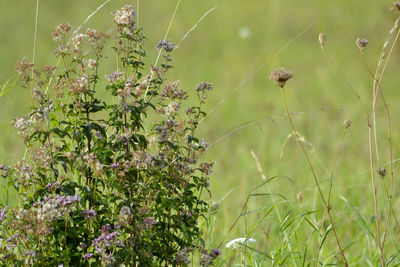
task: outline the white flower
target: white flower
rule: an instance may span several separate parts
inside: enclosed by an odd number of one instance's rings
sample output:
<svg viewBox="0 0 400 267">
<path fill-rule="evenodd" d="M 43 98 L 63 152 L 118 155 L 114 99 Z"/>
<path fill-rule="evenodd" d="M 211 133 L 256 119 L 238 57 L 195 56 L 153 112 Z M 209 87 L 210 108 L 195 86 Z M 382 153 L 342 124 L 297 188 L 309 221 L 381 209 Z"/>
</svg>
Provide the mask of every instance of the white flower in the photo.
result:
<svg viewBox="0 0 400 267">
<path fill-rule="evenodd" d="M 91 68 L 95 68 L 97 65 L 97 61 L 94 59 L 89 59 L 88 62 L 88 67 Z"/>
<path fill-rule="evenodd" d="M 232 240 L 226 244 L 226 248 L 228 248 L 232 247 L 234 249 L 238 249 L 241 247 L 239 246 L 245 245 L 249 243 L 255 243 L 256 241 L 255 239 L 251 238 L 239 238 Z"/>
</svg>

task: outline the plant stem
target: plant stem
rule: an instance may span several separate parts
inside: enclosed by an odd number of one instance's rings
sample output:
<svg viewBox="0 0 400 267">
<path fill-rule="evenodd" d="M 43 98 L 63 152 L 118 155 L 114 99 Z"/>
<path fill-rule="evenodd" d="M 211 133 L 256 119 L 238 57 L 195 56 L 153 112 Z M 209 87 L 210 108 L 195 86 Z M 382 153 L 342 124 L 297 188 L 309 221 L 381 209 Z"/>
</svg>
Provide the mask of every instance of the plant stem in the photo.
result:
<svg viewBox="0 0 400 267">
<path fill-rule="evenodd" d="M 282 87 L 280 87 L 281 93 L 282 98 L 288 118 L 290 124 L 303 153 L 305 156 L 317 187 L 322 200 L 328 215 L 337 244 L 341 255 L 343 260 L 346 267 L 349 266 L 345 256 L 342 248 L 335 228 L 330 210 L 331 210 L 331 207 L 329 207 L 324 197 L 323 193 L 321 189 L 315 172 L 311 162 L 307 153 L 303 145 L 297 132 L 291 117 L 286 101 L 285 95 Z"/>
<path fill-rule="evenodd" d="M 337 151 L 333 166 L 331 171 L 330 178 L 330 183 L 328 197 L 328 207 L 331 207 L 331 202 L 330 204 L 331 198 L 331 193 L 333 185 L 333 179 L 334 171 L 336 167 L 337 161 L 339 157 L 342 147 L 345 135 L 346 135 L 346 130 L 345 128 L 339 144 L 338 151 Z"/>
</svg>

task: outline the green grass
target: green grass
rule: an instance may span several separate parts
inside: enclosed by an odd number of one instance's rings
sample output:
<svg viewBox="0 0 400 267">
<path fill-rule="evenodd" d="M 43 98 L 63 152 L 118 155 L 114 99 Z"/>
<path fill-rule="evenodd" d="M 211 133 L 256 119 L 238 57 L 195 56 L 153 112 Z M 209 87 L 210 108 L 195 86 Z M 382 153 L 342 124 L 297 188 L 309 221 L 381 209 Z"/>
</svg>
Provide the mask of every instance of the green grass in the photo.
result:
<svg viewBox="0 0 400 267">
<path fill-rule="evenodd" d="M 371 221 L 374 211 L 368 159 L 368 130 L 363 113 L 351 90 L 339 73 L 329 62 L 319 48 L 318 33 L 328 33 L 326 52 L 360 95 L 363 102 L 370 111 L 372 80 L 363 66 L 355 41 L 357 37 L 367 38 L 370 43 L 366 51 L 366 59 L 371 69 L 375 69 L 381 48 L 388 32 L 399 13 L 388 11 L 391 1 L 351 1 L 343 0 L 332 2 L 317 1 L 261 0 L 246 1 L 230 0 L 209 1 L 181 1 L 167 38 L 178 42 L 208 9 L 219 6 L 205 18 L 175 53 L 173 62 L 174 68 L 169 75 L 170 81 L 179 76 L 183 88 L 193 92 L 195 85 L 202 80 L 214 82 L 216 88 L 207 103 L 208 110 L 216 108 L 200 125 L 201 136 L 212 142 L 247 122 L 264 119 L 233 134 L 212 146 L 205 157 L 217 161 L 211 184 L 212 200 L 220 200 L 228 191 L 233 190 L 222 202 L 215 219 L 212 247 L 217 246 L 239 214 L 250 190 L 263 182 L 250 151 L 255 150 L 266 177 L 285 176 L 291 179 L 277 178 L 256 192 L 280 194 L 287 200 L 277 206 L 282 220 L 287 217 L 286 223 L 279 221 L 276 211 L 269 209 L 274 205 L 271 196 L 251 197 L 246 210 L 263 209 L 241 217 L 224 242 L 244 236 L 255 226 L 253 237 L 258 240 L 252 247 L 270 256 L 284 240 L 283 224 L 288 234 L 295 232 L 291 240 L 291 247 L 308 261 L 318 258 L 318 249 L 323 239 L 327 224 L 322 205 L 306 162 L 294 138 L 287 143 L 281 159 L 280 154 L 286 138 L 292 131 L 285 116 L 279 90 L 268 78 L 271 69 L 284 66 L 294 70 L 294 77 L 285 87 L 288 103 L 298 130 L 312 146 L 306 146 L 317 172 L 323 191 L 327 193 L 329 176 L 343 130 L 342 122 L 349 118 L 353 123 L 344 140 L 343 148 L 336 167 L 332 197 L 334 219 L 337 223 L 337 230 L 349 260 L 355 266 L 377 266 L 379 258 L 375 240 L 375 226 Z M 32 58 L 36 1 L 1 1 L 0 6 L 0 85 L 13 77 L 15 62 L 23 57 Z M 40 1 L 36 56 L 37 64 L 55 64 L 53 53 L 55 46 L 49 35 L 55 25 L 68 21 L 75 29 L 102 1 Z M 10 120 L 25 113 L 29 108 L 26 90 L 17 85 L 0 99 L 0 162 L 11 164 L 23 155 L 24 149 L 10 125 Z M 140 25 L 146 29 L 148 56 L 145 62 L 154 63 L 156 55 L 155 45 L 164 36 L 177 0 L 149 1 L 141 0 L 140 5 Z M 393 120 L 393 143 L 394 159 L 398 158 L 400 147 L 398 118 L 400 114 L 400 107 L 397 103 L 399 54 L 396 48 L 382 84 Z M 377 112 L 379 153 L 378 167 L 389 161 L 386 119 L 382 103 L 378 102 Z M 110 12 L 128 1 L 111 1 L 89 21 L 86 27 L 95 27 L 105 31 L 112 29 Z M 392 254 L 396 254 L 400 228 L 392 217 L 388 239 L 385 248 L 386 260 Z M 319 258 L 325 264 L 333 261 L 337 248 L 332 233 L 328 234 Z M 377 180 L 382 215 L 386 200 L 384 188 L 389 186 L 389 178 L 383 181 Z M 394 214 L 398 216 L 399 194 L 396 183 L 393 200 Z M 310 25 L 312 26 L 278 55 L 277 51 Z M 241 39 L 237 33 L 244 27 L 250 28 L 251 34 L 247 39 Z M 235 88 L 265 63 L 264 67 L 235 92 Z M 296 193 L 304 192 L 304 202 L 300 205 L 296 199 Z M 224 258 L 228 260 L 231 250 L 224 250 Z M 267 266 L 272 263 L 269 259 L 260 266 Z M 302 259 L 296 259 L 297 266 L 301 266 Z M 293 265 L 292 259 L 288 259 L 286 265 Z M 129 1 L 134 7 L 137 1 Z M 284 198 L 274 197 L 276 202 Z M 239 256 L 235 262 L 243 262 Z M 314 210 L 318 212 L 301 215 Z M 217 105 L 224 98 L 223 104 Z M 318 265 L 312 261 L 311 266 Z"/>
</svg>

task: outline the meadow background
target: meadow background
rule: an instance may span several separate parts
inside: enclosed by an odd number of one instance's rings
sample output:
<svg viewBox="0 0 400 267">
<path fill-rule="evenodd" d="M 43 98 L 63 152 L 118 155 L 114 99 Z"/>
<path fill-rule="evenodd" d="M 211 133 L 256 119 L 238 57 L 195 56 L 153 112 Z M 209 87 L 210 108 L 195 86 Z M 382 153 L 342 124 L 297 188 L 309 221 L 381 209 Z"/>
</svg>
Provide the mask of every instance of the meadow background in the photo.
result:
<svg viewBox="0 0 400 267">
<path fill-rule="evenodd" d="M 284 143 L 291 131 L 285 116 L 279 88 L 267 78 L 272 70 L 283 66 L 294 70 L 294 77 L 286 85 L 287 98 L 298 131 L 311 145 L 306 146 L 316 167 L 323 190 L 327 193 L 329 176 L 343 131 L 343 121 L 349 118 L 352 122 L 351 130 L 347 132 L 335 172 L 333 194 L 333 211 L 339 236 L 351 261 L 373 265 L 377 254 L 374 238 L 375 228 L 370 219 L 374 215 L 368 160 L 368 130 L 363 113 L 351 89 L 336 69 L 321 51 L 318 39 L 319 32 L 327 33 L 326 53 L 331 57 L 370 110 L 373 80 L 363 66 L 355 40 L 359 37 L 369 39 L 366 58 L 371 69 L 375 70 L 385 38 L 400 12 L 390 11 L 391 1 L 333 1 L 254 0 L 250 1 L 228 0 L 209 0 L 197 1 L 181 0 L 167 38 L 178 43 L 188 30 L 209 10 L 217 6 L 198 26 L 174 53 L 173 69 L 168 75 L 169 80 L 181 80 L 182 88 L 194 94 L 195 85 L 204 80 L 213 82 L 215 87 L 206 104 L 206 110 L 212 111 L 200 125 L 200 136 L 213 144 L 203 157 L 216 161 L 211 183 L 212 200 L 217 201 L 230 192 L 220 204 L 220 209 L 215 217 L 214 231 L 208 237 L 209 248 L 217 246 L 240 213 L 250 189 L 263 182 L 251 152 L 255 152 L 266 177 L 283 176 L 291 178 L 277 178 L 260 189 L 260 193 L 280 194 L 284 196 L 263 196 L 250 199 L 248 210 L 261 209 L 240 219 L 223 243 L 235 238 L 244 236 L 255 226 L 253 237 L 258 241 L 252 247 L 269 255 L 283 239 L 282 224 L 274 211 L 263 219 L 263 214 L 277 201 L 286 200 L 278 206 L 281 215 L 289 221 L 306 211 L 319 210 L 308 217 L 322 232 L 327 225 L 321 202 L 305 160 L 294 138 Z M 13 1 L 1 0 L 0 5 L 0 80 L 1 84 L 15 75 L 14 67 L 17 60 L 24 58 L 31 60 L 33 48 L 36 1 Z M 40 2 L 39 9 L 35 63 L 40 64 L 55 64 L 54 51 L 56 47 L 49 34 L 59 23 L 70 23 L 74 30 L 102 1 L 53 0 Z M 10 125 L 11 119 L 24 114 L 30 109 L 26 90 L 17 85 L 0 100 L 0 161 L 10 165 L 18 160 L 24 153 L 23 143 L 16 136 L 16 132 Z M 139 4 L 139 25 L 145 29 L 147 54 L 146 63 L 154 63 L 157 51 L 154 47 L 164 36 L 177 4 L 178 0 L 141 0 Z M 393 148 L 395 160 L 399 157 L 400 107 L 397 103 L 398 89 L 399 50 L 395 50 L 382 84 L 393 120 Z M 293 241 L 300 252 L 309 246 L 308 257 L 316 259 L 321 238 L 313 234 L 314 228 L 303 220 Z M 111 12 L 128 3 L 136 7 L 138 2 L 112 0 L 82 28 L 98 28 L 103 31 L 112 31 Z M 379 154 L 377 169 L 389 161 L 387 145 L 386 119 L 382 105 L 378 102 L 377 115 Z M 387 254 L 396 253 L 400 230 L 393 217 L 387 243 Z M 327 258 L 337 251 L 333 236 L 329 234 L 324 254 Z M 395 215 L 399 213 L 400 198 L 397 183 L 394 193 L 393 203 Z M 378 179 L 378 194 L 384 195 L 387 181 Z M 297 201 L 296 196 L 301 191 L 305 196 L 302 204 Z M 223 250 L 226 257 L 231 252 Z M 385 200 L 381 198 L 381 208 Z"/>
</svg>

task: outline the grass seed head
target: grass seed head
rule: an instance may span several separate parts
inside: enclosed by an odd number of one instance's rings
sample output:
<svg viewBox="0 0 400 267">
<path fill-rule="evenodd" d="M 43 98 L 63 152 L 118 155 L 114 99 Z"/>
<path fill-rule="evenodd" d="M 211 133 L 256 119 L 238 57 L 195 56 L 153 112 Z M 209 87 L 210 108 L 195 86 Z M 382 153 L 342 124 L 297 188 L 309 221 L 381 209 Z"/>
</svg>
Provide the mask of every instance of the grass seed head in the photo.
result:
<svg viewBox="0 0 400 267">
<path fill-rule="evenodd" d="M 282 68 L 278 71 L 279 70 L 273 70 L 270 75 L 269 78 L 271 80 L 276 81 L 279 87 L 282 88 L 284 87 L 286 82 L 291 78 L 293 77 L 293 71 L 288 69 Z"/>
<path fill-rule="evenodd" d="M 304 194 L 300 191 L 300 192 L 296 194 L 296 197 L 297 199 L 300 204 L 303 203 L 304 198 Z"/>
<path fill-rule="evenodd" d="M 325 43 L 327 38 L 327 34 L 323 33 L 320 33 L 318 37 L 319 38 L 319 42 L 321 46 L 322 47 L 323 47 Z"/>
</svg>

